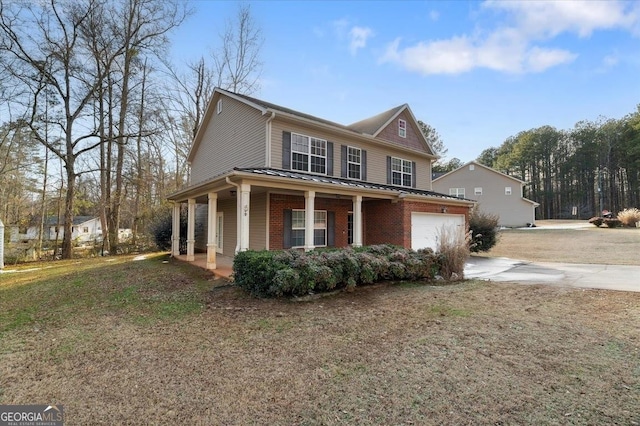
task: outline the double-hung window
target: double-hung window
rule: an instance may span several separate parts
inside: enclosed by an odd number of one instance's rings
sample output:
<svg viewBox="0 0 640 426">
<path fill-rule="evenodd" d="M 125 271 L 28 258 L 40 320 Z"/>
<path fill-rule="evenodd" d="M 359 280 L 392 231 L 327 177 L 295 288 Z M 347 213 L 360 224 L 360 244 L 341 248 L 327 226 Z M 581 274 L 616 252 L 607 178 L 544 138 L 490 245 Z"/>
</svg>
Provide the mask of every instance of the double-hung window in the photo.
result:
<svg viewBox="0 0 640 426">
<path fill-rule="evenodd" d="M 315 138 L 293 133 L 291 135 L 291 168 L 295 170 L 323 174 L 327 174 L 327 141 L 322 139 Z"/>
<path fill-rule="evenodd" d="M 362 179 L 361 169 L 362 167 L 362 152 L 360 148 L 350 147 L 350 145 L 347 149 L 347 177 L 353 179 Z"/>
<path fill-rule="evenodd" d="M 464 198 L 465 196 L 465 188 L 449 188 L 449 195 L 460 198 Z"/>
<path fill-rule="evenodd" d="M 305 225 L 306 223 L 305 210 L 292 210 L 292 219 L 291 223 L 292 227 L 291 232 L 291 247 L 303 247 L 305 244 Z M 316 210 L 314 213 L 314 246 L 327 246 L 327 211 Z"/>
<path fill-rule="evenodd" d="M 412 179 L 413 171 L 412 162 L 410 161 L 394 157 L 391 157 L 391 170 L 392 178 L 391 180 L 393 185 L 398 185 L 408 187 L 412 187 Z"/>
</svg>

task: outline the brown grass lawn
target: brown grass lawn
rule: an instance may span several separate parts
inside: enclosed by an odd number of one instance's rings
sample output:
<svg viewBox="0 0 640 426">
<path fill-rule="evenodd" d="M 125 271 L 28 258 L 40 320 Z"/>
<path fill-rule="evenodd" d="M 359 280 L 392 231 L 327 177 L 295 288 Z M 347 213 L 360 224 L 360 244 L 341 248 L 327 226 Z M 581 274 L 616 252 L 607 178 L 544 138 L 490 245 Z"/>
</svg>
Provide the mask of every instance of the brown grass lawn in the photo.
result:
<svg viewBox="0 0 640 426">
<path fill-rule="evenodd" d="M 584 228 L 570 229 L 513 229 L 501 231 L 497 245 L 488 252 L 481 256 L 502 257 L 531 261 L 598 264 L 640 265 L 640 228 L 598 228 L 594 226 Z M 544 221 L 543 224 L 556 224 L 562 221 Z"/>
<path fill-rule="evenodd" d="M 222 287 L 205 272 L 181 263 L 163 264 L 160 255 L 134 263 L 131 257 L 55 263 L 47 270 L 0 274 L 0 404 L 55 403 L 64 405 L 68 424 L 197 424 L 254 425 L 423 424 L 640 424 L 640 293 L 631 293 L 489 283 L 472 281 L 442 287 L 413 283 L 382 284 L 307 302 L 252 299 L 234 287 Z"/>
</svg>

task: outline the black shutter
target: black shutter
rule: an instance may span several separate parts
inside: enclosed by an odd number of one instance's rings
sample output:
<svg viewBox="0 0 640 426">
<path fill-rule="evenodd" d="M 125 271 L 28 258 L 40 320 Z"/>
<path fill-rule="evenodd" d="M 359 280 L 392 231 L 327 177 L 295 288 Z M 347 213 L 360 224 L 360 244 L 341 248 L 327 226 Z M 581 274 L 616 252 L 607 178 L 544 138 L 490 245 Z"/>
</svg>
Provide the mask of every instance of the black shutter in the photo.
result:
<svg viewBox="0 0 640 426">
<path fill-rule="evenodd" d="M 391 156 L 387 156 L 387 184 L 392 184 L 392 179 L 391 160 Z"/>
<path fill-rule="evenodd" d="M 361 150 L 361 180 L 366 181 L 367 179 L 367 154 L 366 150 Z"/>
<path fill-rule="evenodd" d="M 334 163 L 333 148 L 334 144 L 333 143 L 328 141 L 327 144 L 327 157 L 326 174 L 329 176 L 333 176 L 333 168 L 334 170 L 333 163 Z"/>
<path fill-rule="evenodd" d="M 341 145 L 341 177 L 343 178 L 347 178 L 347 146 L 345 145 Z"/>
<path fill-rule="evenodd" d="M 291 133 L 284 131 L 283 136 L 282 147 L 283 145 L 282 154 L 282 168 L 286 170 L 291 170 Z"/>
<path fill-rule="evenodd" d="M 412 162 L 412 188 L 415 188 L 417 180 L 416 179 L 416 161 Z"/>
<path fill-rule="evenodd" d="M 292 210 L 283 210 L 283 226 L 284 230 L 283 235 L 283 248 L 287 249 L 292 247 L 291 235 L 292 227 Z"/>
<path fill-rule="evenodd" d="M 327 214 L 327 246 L 330 247 L 334 247 L 335 245 L 335 212 L 333 211 L 328 211 Z"/>
</svg>

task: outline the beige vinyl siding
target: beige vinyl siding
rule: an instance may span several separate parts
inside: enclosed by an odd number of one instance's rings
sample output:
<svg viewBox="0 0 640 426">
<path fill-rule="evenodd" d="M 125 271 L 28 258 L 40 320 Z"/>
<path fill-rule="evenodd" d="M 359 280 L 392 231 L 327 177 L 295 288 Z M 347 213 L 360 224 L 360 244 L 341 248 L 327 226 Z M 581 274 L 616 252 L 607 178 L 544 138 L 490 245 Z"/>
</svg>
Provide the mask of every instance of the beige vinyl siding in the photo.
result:
<svg viewBox="0 0 640 426">
<path fill-rule="evenodd" d="M 251 195 L 250 206 L 250 223 L 249 248 L 253 250 L 261 250 L 266 249 L 267 208 L 267 193 L 255 195 Z"/>
<path fill-rule="evenodd" d="M 276 118 L 272 123 L 271 142 L 271 148 L 272 168 L 282 168 L 282 137 L 283 131 L 292 132 L 328 140 L 334 143 L 333 155 L 334 159 L 334 177 L 341 177 L 341 145 L 347 145 L 357 147 L 367 151 L 367 182 L 382 184 L 387 184 L 387 156 L 393 156 L 416 162 L 417 176 L 416 186 L 418 189 L 431 190 L 431 165 L 430 160 L 418 154 L 400 149 L 389 148 L 355 138 L 353 139 L 347 138 L 340 134 L 334 134 L 325 130 L 317 130 L 281 121 Z"/>
<path fill-rule="evenodd" d="M 235 198 L 231 199 L 218 201 L 217 208 L 218 212 L 223 212 L 223 246 L 222 251 L 224 256 L 234 256 L 235 252 L 237 237 L 236 231 L 237 211 L 237 202 Z"/>
<path fill-rule="evenodd" d="M 265 129 L 266 117 L 262 116 L 261 112 L 245 104 L 225 96 L 221 96 L 222 102 L 222 111 L 219 115 L 215 109 L 191 163 L 191 184 L 199 183 L 236 167 L 265 167 L 266 141 Z"/>
<path fill-rule="evenodd" d="M 255 250 L 261 250 L 266 248 L 267 204 L 267 197 L 265 193 L 251 196 L 250 203 L 250 235 L 249 248 Z M 236 225 L 237 199 L 231 199 L 218 201 L 217 212 L 223 212 L 223 254 L 229 256 L 233 256 L 235 252 L 237 237 Z M 206 252 L 207 247 L 208 229 L 208 204 L 198 204 L 196 207 L 196 252 Z"/>
</svg>

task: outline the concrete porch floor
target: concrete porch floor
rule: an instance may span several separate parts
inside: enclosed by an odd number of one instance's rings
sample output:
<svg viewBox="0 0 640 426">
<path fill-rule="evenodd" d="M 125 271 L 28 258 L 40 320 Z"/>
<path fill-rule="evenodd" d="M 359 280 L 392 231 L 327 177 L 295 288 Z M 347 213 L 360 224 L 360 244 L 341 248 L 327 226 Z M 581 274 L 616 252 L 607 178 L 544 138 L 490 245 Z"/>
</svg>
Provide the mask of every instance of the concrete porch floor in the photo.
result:
<svg viewBox="0 0 640 426">
<path fill-rule="evenodd" d="M 217 276 L 227 279 L 231 279 L 231 277 L 233 270 L 233 257 L 224 256 L 219 254 L 216 257 L 216 264 L 217 268 L 214 270 L 209 270 Z M 188 262 L 194 265 L 203 269 L 207 269 L 206 266 L 206 253 L 195 253 L 193 262 Z M 186 255 L 179 255 L 174 257 L 181 261 L 187 262 L 187 257 Z"/>
</svg>

